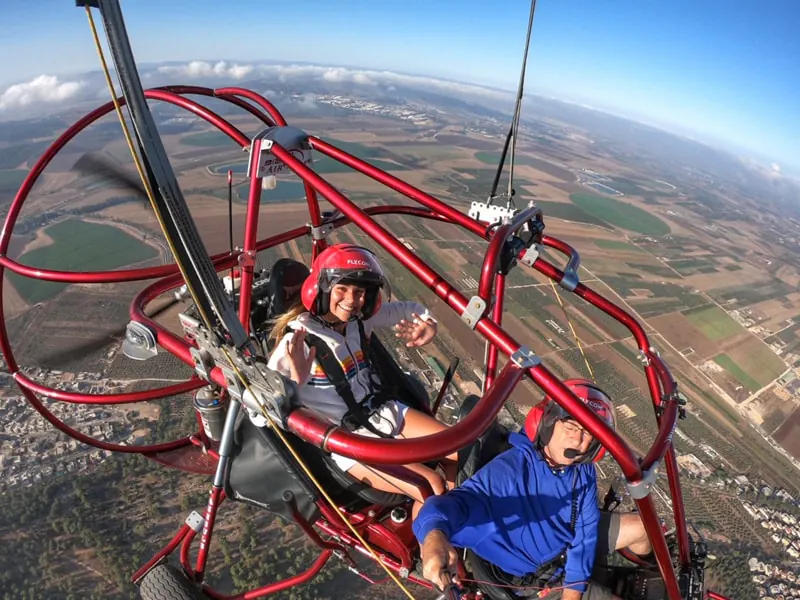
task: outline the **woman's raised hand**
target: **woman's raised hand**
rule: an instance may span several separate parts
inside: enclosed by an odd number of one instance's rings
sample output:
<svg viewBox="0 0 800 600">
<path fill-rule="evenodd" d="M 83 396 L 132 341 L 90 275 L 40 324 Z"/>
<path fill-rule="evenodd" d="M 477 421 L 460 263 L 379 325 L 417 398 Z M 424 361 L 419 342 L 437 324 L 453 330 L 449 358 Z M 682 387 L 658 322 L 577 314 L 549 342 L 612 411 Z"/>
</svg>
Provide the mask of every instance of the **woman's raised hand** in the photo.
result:
<svg viewBox="0 0 800 600">
<path fill-rule="evenodd" d="M 406 347 L 422 346 L 428 343 L 437 335 L 438 329 L 436 322 L 421 319 L 418 314 L 412 313 L 413 321 L 401 320 L 395 327 L 396 337 L 406 340 Z"/>
<path fill-rule="evenodd" d="M 312 364 L 316 354 L 316 348 L 311 347 L 307 357 L 305 350 L 305 339 L 307 331 L 304 329 L 294 331 L 287 343 L 287 356 L 289 364 L 290 374 L 291 379 L 299 385 L 303 385 L 308 378 L 311 370 Z"/>
</svg>

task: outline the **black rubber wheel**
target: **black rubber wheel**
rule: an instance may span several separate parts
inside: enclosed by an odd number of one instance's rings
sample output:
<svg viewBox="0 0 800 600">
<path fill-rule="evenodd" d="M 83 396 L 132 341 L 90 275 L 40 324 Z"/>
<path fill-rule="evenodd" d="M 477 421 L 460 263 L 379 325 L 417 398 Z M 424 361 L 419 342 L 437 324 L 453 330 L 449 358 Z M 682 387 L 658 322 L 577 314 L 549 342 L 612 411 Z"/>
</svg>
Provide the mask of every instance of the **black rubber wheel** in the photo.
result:
<svg viewBox="0 0 800 600">
<path fill-rule="evenodd" d="M 204 600 L 208 597 L 201 593 L 185 575 L 183 571 L 171 565 L 161 564 L 152 569 L 141 581 L 139 592 L 142 600 Z"/>
</svg>

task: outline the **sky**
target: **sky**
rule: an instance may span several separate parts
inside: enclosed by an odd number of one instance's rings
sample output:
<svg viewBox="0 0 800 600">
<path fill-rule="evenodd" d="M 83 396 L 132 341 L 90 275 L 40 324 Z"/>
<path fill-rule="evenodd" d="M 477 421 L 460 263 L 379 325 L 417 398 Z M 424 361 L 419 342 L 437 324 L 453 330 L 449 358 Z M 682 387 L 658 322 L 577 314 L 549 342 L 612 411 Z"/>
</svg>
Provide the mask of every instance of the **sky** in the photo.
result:
<svg viewBox="0 0 800 600">
<path fill-rule="evenodd" d="M 595 107 L 725 147 L 734 152 L 800 169 L 800 0 L 538 0 L 525 90 Z M 515 90 L 519 78 L 529 7 L 528 0 L 479 1 L 475 0 L 313 0 L 282 2 L 238 0 L 234 3 L 205 0 L 121 0 L 136 58 L 141 62 L 221 60 L 242 64 L 258 60 L 298 61 L 426 75 Z M 58 90 L 54 97 L 69 98 L 76 75 L 98 67 L 84 10 L 75 8 L 73 0 L 38 0 L 34 2 L 0 1 L 0 109 L 26 97 L 18 86 L 15 97 L 5 88 L 49 75 L 35 84 Z"/>
</svg>

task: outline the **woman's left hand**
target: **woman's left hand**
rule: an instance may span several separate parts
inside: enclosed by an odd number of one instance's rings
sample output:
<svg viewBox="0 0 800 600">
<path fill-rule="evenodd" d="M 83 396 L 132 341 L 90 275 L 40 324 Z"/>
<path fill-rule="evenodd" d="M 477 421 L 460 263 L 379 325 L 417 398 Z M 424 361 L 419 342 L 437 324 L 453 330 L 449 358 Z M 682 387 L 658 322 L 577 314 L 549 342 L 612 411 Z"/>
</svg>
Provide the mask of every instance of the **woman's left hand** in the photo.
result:
<svg viewBox="0 0 800 600">
<path fill-rule="evenodd" d="M 436 322 L 421 319 L 418 314 L 412 313 L 413 321 L 401 320 L 395 327 L 396 337 L 406 340 L 406 347 L 422 346 L 430 342 L 437 335 L 438 329 Z"/>
</svg>

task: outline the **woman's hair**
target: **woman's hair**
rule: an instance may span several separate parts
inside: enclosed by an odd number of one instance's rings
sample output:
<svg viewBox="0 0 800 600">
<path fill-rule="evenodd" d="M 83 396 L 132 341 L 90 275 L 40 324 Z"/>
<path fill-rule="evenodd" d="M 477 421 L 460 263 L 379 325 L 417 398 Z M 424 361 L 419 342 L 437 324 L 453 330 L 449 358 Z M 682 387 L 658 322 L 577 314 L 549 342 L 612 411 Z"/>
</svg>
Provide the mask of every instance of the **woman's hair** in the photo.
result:
<svg viewBox="0 0 800 600">
<path fill-rule="evenodd" d="M 276 346 L 287 332 L 289 323 L 307 311 L 302 302 L 302 300 L 299 296 L 294 303 L 290 305 L 286 311 L 270 320 L 271 329 L 268 340 L 269 338 Z"/>
</svg>

